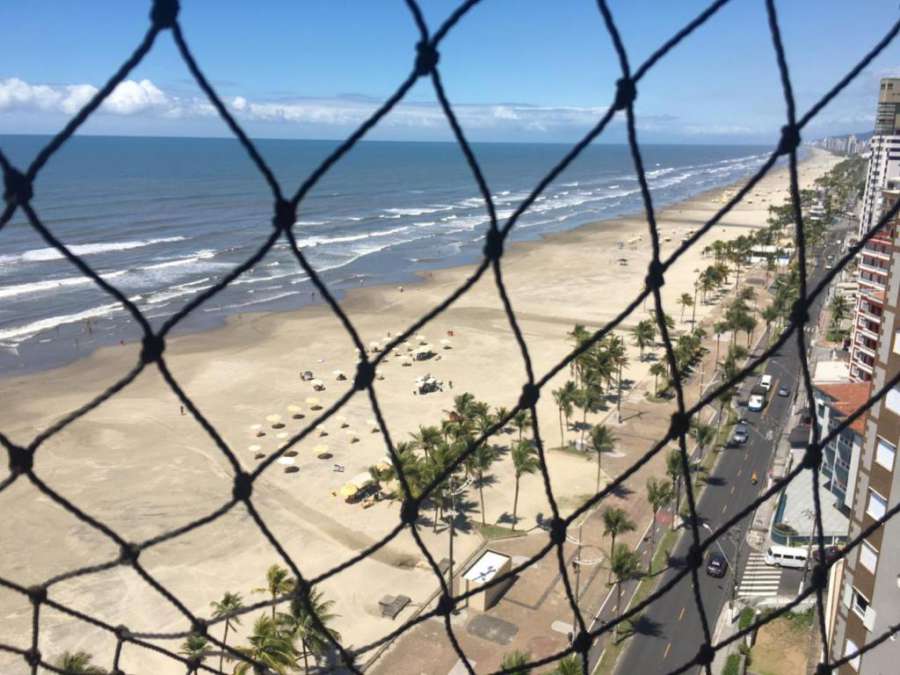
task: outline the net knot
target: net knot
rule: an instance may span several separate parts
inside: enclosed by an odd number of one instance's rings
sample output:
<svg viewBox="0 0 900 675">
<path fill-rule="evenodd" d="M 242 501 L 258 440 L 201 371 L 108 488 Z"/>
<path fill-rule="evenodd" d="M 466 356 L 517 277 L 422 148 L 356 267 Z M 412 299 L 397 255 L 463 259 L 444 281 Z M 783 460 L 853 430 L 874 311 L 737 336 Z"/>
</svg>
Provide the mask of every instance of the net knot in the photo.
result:
<svg viewBox="0 0 900 675">
<path fill-rule="evenodd" d="M 785 125 L 781 131 L 781 136 L 777 150 L 778 155 L 787 154 L 795 150 L 799 145 L 801 141 L 799 130 L 795 125 Z"/>
<path fill-rule="evenodd" d="M 436 66 L 439 60 L 439 54 L 434 45 L 426 41 L 419 41 L 416 46 L 416 53 L 415 70 L 418 77 L 426 76 L 432 73 Z"/>
<path fill-rule="evenodd" d="M 171 28 L 175 23 L 180 9 L 178 0 L 154 0 L 150 16 L 152 22 L 154 26 L 160 29 L 164 29 Z"/>
<path fill-rule="evenodd" d="M 636 98 L 637 93 L 635 83 L 631 78 L 620 78 L 616 83 L 616 94 L 614 104 L 614 110 L 619 111 L 623 110 L 632 104 Z"/>
<path fill-rule="evenodd" d="M 566 540 L 567 528 L 567 523 L 562 519 L 558 517 L 554 517 L 551 521 L 550 526 L 550 536 L 551 542 L 558 546 L 563 544 Z"/>
<path fill-rule="evenodd" d="M 15 445 L 8 446 L 9 464 L 9 469 L 12 474 L 16 475 L 30 472 L 33 466 L 33 451 L 27 448 Z"/>
<path fill-rule="evenodd" d="M 830 675 L 833 671 L 832 667 L 828 664 L 821 662 L 817 664 L 815 671 L 815 675 Z"/>
<path fill-rule="evenodd" d="M 695 661 L 699 666 L 707 666 L 711 664 L 715 656 L 716 651 L 713 646 L 708 643 L 704 643 L 698 651 Z"/>
<path fill-rule="evenodd" d="M 272 223 L 275 229 L 280 232 L 288 231 L 293 226 L 297 219 L 296 206 L 291 202 L 280 198 L 276 201 Z"/>
<path fill-rule="evenodd" d="M 673 437 L 686 436 L 690 430 L 690 416 L 685 412 L 677 411 L 671 415 L 671 425 L 670 429 Z"/>
<path fill-rule="evenodd" d="M 587 653 L 591 646 L 592 639 L 588 632 L 581 630 L 572 643 L 573 649 L 577 652 L 583 654 Z"/>
<path fill-rule="evenodd" d="M 803 325 L 808 324 L 810 320 L 806 304 L 801 299 L 797 299 L 793 304 L 790 315 L 790 320 L 796 325 Z"/>
<path fill-rule="evenodd" d="M 145 335 L 142 341 L 142 348 L 140 357 L 142 362 L 146 365 L 159 361 L 165 348 L 165 341 L 163 337 L 155 334 Z"/>
<path fill-rule="evenodd" d="M 502 233 L 497 229 L 492 227 L 487 233 L 483 252 L 486 258 L 493 262 L 499 260 L 503 254 L 503 246 L 504 242 Z"/>
<path fill-rule="evenodd" d="M 246 472 L 240 472 L 234 477 L 233 493 L 232 491 L 233 497 L 236 501 L 241 501 L 245 502 L 250 499 L 251 494 L 252 494 L 253 482 L 251 475 Z"/>
<path fill-rule="evenodd" d="M 206 621 L 201 618 L 195 618 L 192 622 L 192 626 L 191 630 L 195 635 L 202 636 L 206 636 L 208 631 L 208 625 Z"/>
<path fill-rule="evenodd" d="M 526 383 L 523 387 L 517 407 L 523 409 L 530 409 L 536 405 L 540 395 L 540 390 L 538 386 L 532 383 Z"/>
<path fill-rule="evenodd" d="M 131 635 L 131 631 L 124 625 L 117 625 L 114 630 L 116 636 L 119 641 L 126 641 L 130 639 Z"/>
<path fill-rule="evenodd" d="M 690 567 L 697 569 L 703 564 L 703 551 L 701 547 L 696 544 L 692 544 L 690 547 L 686 557 L 686 564 Z"/>
<path fill-rule="evenodd" d="M 818 563 L 813 568 L 810 580 L 810 586 L 817 590 L 823 590 L 827 589 L 828 583 L 828 568 L 822 563 Z"/>
<path fill-rule="evenodd" d="M 442 616 L 448 616 L 453 611 L 455 603 L 453 598 L 450 594 L 443 593 L 439 599 L 436 608 L 437 615 Z"/>
<path fill-rule="evenodd" d="M 28 588 L 28 597 L 33 605 L 39 605 L 46 601 L 47 597 L 47 590 L 45 586 L 40 585 L 36 585 Z"/>
<path fill-rule="evenodd" d="M 133 565 L 139 558 L 141 551 L 140 547 L 134 543 L 126 543 L 121 546 L 120 551 L 119 563 L 122 564 Z"/>
<path fill-rule="evenodd" d="M 41 654 L 39 650 L 35 649 L 29 649 L 23 653 L 23 657 L 26 663 L 30 666 L 35 667 L 40 665 L 41 659 Z"/>
<path fill-rule="evenodd" d="M 375 366 L 367 359 L 365 359 L 357 365 L 357 370 L 354 382 L 354 389 L 357 391 L 362 391 L 368 388 L 374 380 L 375 376 Z"/>
<path fill-rule="evenodd" d="M 645 279 L 645 283 L 648 289 L 654 291 L 662 288 L 665 282 L 664 271 L 664 267 L 661 261 L 657 260 L 652 260 L 648 267 L 648 272 Z"/>
<path fill-rule="evenodd" d="M 9 168 L 6 172 L 4 178 L 4 198 L 7 203 L 11 205 L 23 205 L 29 203 L 33 196 L 33 188 L 31 180 L 19 171 L 13 168 Z"/>
<path fill-rule="evenodd" d="M 415 499 L 405 499 L 401 507 L 400 512 L 401 521 L 406 525 L 412 526 L 417 522 L 419 515 L 419 506 Z"/>
<path fill-rule="evenodd" d="M 813 469 L 821 465 L 822 457 L 822 449 L 817 443 L 808 445 L 804 455 L 803 462 L 804 468 Z"/>
</svg>

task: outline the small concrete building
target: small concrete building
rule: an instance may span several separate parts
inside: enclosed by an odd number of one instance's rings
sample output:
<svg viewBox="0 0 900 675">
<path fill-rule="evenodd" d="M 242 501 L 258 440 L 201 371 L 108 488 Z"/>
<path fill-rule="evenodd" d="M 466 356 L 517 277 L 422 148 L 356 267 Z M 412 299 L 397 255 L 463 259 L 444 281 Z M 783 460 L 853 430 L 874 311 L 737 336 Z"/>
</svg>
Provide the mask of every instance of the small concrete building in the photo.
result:
<svg viewBox="0 0 900 675">
<path fill-rule="evenodd" d="M 463 575 L 465 582 L 465 592 L 476 590 L 496 577 L 504 574 L 511 569 L 511 560 L 509 556 L 487 549 L 466 571 Z M 506 589 L 510 583 L 501 583 L 488 589 L 482 593 L 477 593 L 470 598 L 469 607 L 476 610 L 484 612 L 495 604 Z"/>
</svg>

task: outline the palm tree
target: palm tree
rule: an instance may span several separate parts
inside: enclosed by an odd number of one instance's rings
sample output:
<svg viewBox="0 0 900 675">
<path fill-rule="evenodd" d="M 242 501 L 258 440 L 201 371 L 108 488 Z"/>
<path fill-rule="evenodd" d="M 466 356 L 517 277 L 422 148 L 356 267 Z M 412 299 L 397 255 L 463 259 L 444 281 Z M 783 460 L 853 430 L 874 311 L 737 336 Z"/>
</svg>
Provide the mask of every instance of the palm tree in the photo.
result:
<svg viewBox="0 0 900 675">
<path fill-rule="evenodd" d="M 509 414 L 509 409 L 503 406 L 499 406 L 495 408 L 494 415 L 494 419 L 499 423 L 506 418 Z M 502 432 L 506 432 L 508 428 L 504 427 L 499 430 Z"/>
<path fill-rule="evenodd" d="M 441 441 L 442 437 L 441 430 L 435 426 L 420 426 L 418 432 L 411 434 L 415 446 L 421 448 L 426 458 L 428 457 L 435 446 Z"/>
<path fill-rule="evenodd" d="M 555 669 L 550 675 L 582 675 L 582 663 L 578 656 L 570 654 L 571 655 L 565 657 L 558 662 Z"/>
<path fill-rule="evenodd" d="M 181 654 L 192 660 L 197 659 L 197 665 L 189 670 L 189 673 L 195 673 L 199 671 L 199 666 L 203 661 L 212 651 L 208 643 L 208 639 L 204 636 L 196 634 L 190 634 L 182 644 L 180 650 Z"/>
<path fill-rule="evenodd" d="M 559 411 L 559 420 L 561 439 L 561 447 L 565 447 L 565 441 L 563 420 L 565 417 L 566 427 L 568 424 L 568 420 L 573 411 L 576 390 L 573 381 L 567 381 L 564 386 L 552 392 Z"/>
<path fill-rule="evenodd" d="M 330 600 L 324 600 L 322 592 L 316 589 L 312 589 L 307 596 L 305 602 L 300 598 L 296 597 L 292 599 L 290 606 L 290 613 L 279 615 L 282 621 L 287 628 L 292 638 L 301 640 L 301 651 L 304 662 L 304 672 L 309 672 L 308 656 L 312 655 L 316 660 L 328 652 L 334 642 L 341 640 L 341 634 L 327 625 L 339 617 L 331 612 L 334 602 Z"/>
<path fill-rule="evenodd" d="M 698 447 L 700 451 L 699 456 L 699 460 L 703 458 L 705 449 L 716 439 L 716 429 L 711 425 L 705 424 L 701 422 L 695 422 L 692 426 L 691 433 L 696 441 Z"/>
<path fill-rule="evenodd" d="M 591 429 L 590 440 L 590 448 L 597 456 L 597 469 L 596 492 L 600 492 L 602 454 L 613 452 L 617 438 L 611 430 L 605 425 L 600 424 L 595 426 Z"/>
<path fill-rule="evenodd" d="M 653 516 L 651 535 L 651 545 L 650 550 L 654 551 L 654 547 L 657 519 L 657 513 L 669 503 L 673 496 L 672 486 L 668 482 L 660 480 L 654 477 L 650 477 L 646 482 L 647 500 L 651 507 Z"/>
<path fill-rule="evenodd" d="M 480 497 L 481 506 L 482 524 L 486 525 L 485 505 L 483 494 L 483 487 L 488 477 L 487 473 L 497 456 L 496 452 L 493 447 L 487 444 L 481 444 L 475 448 L 473 452 L 469 455 L 470 465 L 475 475 Z"/>
<path fill-rule="evenodd" d="M 681 307 L 681 314 L 680 321 L 683 322 L 685 309 L 693 305 L 693 300 L 692 296 L 688 293 L 682 293 L 677 302 Z"/>
<path fill-rule="evenodd" d="M 713 326 L 713 331 L 716 337 L 716 350 L 715 361 L 718 362 L 719 358 L 719 348 L 721 335 L 728 331 L 730 327 L 729 323 L 725 321 L 717 321 Z"/>
<path fill-rule="evenodd" d="M 524 474 L 532 474 L 538 471 L 540 464 L 536 449 L 532 445 L 529 441 L 521 441 L 512 447 L 512 457 L 515 474 L 515 490 L 512 529 L 515 529 L 517 518 L 517 505 L 519 493 L 520 479 Z"/>
<path fill-rule="evenodd" d="M 661 361 L 659 361 L 651 365 L 649 371 L 654 377 L 654 397 L 658 395 L 658 378 L 661 376 L 668 376 L 668 369 L 665 363 Z"/>
<path fill-rule="evenodd" d="M 636 324 L 632 330 L 632 335 L 635 345 L 639 347 L 640 351 L 640 360 L 644 361 L 644 351 L 647 346 L 653 346 L 656 336 L 656 327 L 653 321 L 649 319 L 643 319 Z"/>
<path fill-rule="evenodd" d="M 577 399 L 575 403 L 582 411 L 583 415 L 581 427 L 581 434 L 580 441 L 583 448 L 585 432 L 588 427 L 586 420 L 588 412 L 596 412 L 599 408 L 602 398 L 603 393 L 599 375 L 592 372 L 583 382 L 583 387 L 578 390 Z"/>
<path fill-rule="evenodd" d="M 677 513 L 680 503 L 680 484 L 683 477 L 681 453 L 679 449 L 672 449 L 666 457 L 666 473 L 671 480 L 672 490 L 675 496 L 674 512 Z M 675 520 L 673 517 L 673 530 L 675 525 Z"/>
<path fill-rule="evenodd" d="M 225 621 L 223 639 L 223 645 L 227 644 L 228 633 L 230 628 L 234 625 L 240 625 L 240 617 L 231 615 L 243 607 L 241 595 L 236 593 L 225 592 L 221 600 L 217 602 L 210 603 L 213 610 L 213 617 L 217 619 L 225 617 Z M 219 670 L 223 671 L 224 648 L 220 655 Z"/>
<path fill-rule="evenodd" d="M 91 663 L 93 656 L 85 651 L 70 652 L 66 651 L 56 660 L 54 665 L 58 668 L 62 670 L 68 675 L 107 675 L 107 671 Z"/>
<path fill-rule="evenodd" d="M 613 550 L 611 558 L 611 573 L 616 579 L 617 592 L 616 613 L 618 613 L 621 603 L 622 583 L 635 578 L 639 575 L 640 563 L 640 559 L 637 553 L 630 550 L 625 544 L 621 544 Z"/>
<path fill-rule="evenodd" d="M 513 425 L 518 431 L 518 440 L 521 442 L 524 430 L 530 428 L 530 417 L 528 411 L 524 410 L 517 411 L 512 419 Z"/>
<path fill-rule="evenodd" d="M 267 583 L 265 587 L 253 589 L 253 593 L 268 593 L 274 601 L 277 597 L 289 594 L 294 590 L 295 584 L 288 570 L 274 563 L 267 571 L 266 576 Z M 274 622 L 275 617 L 275 606 L 273 601 L 271 618 Z"/>
<path fill-rule="evenodd" d="M 533 669 L 524 666 L 531 660 L 531 653 L 515 650 L 504 655 L 501 664 L 501 669 L 506 670 L 512 675 L 529 675 Z"/>
<path fill-rule="evenodd" d="M 284 631 L 275 619 L 264 614 L 259 616 L 254 624 L 253 631 L 249 637 L 250 647 L 238 647 L 237 650 L 255 662 L 261 664 L 278 675 L 285 675 L 294 670 L 299 656 L 294 646 L 292 635 Z M 234 675 L 248 675 L 259 672 L 253 663 L 245 661 L 238 665 L 234 671 Z"/>
<path fill-rule="evenodd" d="M 779 318 L 779 313 L 776 305 L 773 304 L 766 307 L 761 313 L 761 317 L 765 323 L 766 329 L 768 331 L 773 323 Z"/>
<path fill-rule="evenodd" d="M 616 547 L 615 542 L 617 535 L 636 530 L 636 525 L 628 516 L 624 510 L 616 507 L 610 507 L 603 512 L 602 516 L 604 527 L 604 536 L 611 536 L 610 556 L 610 560 L 613 559 Z"/>
</svg>

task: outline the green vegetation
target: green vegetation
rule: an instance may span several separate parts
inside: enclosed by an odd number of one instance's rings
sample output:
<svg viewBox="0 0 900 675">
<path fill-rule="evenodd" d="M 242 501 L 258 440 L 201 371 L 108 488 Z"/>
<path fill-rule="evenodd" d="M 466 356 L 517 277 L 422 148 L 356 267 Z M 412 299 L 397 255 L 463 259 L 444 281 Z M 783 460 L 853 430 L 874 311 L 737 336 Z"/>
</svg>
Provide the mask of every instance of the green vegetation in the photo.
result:
<svg viewBox="0 0 900 675">
<path fill-rule="evenodd" d="M 505 655 L 502 660 L 501 665 L 501 669 L 508 670 L 511 675 L 529 675 L 533 669 L 524 666 L 531 660 L 531 653 L 515 650 Z"/>
<path fill-rule="evenodd" d="M 501 525 L 493 524 L 476 525 L 478 530 L 484 538 L 489 541 L 508 538 L 525 536 L 526 532 Z"/>
<path fill-rule="evenodd" d="M 722 675 L 739 675 L 740 661 L 740 654 L 730 654 L 727 659 L 725 667 L 722 672 Z"/>
<path fill-rule="evenodd" d="M 92 655 L 84 651 L 72 652 L 67 651 L 57 658 L 54 665 L 65 672 L 69 675 L 107 675 L 107 671 L 90 663 L 93 659 Z"/>
<path fill-rule="evenodd" d="M 745 607 L 741 612 L 739 616 L 739 630 L 744 630 L 748 628 L 753 623 L 755 616 L 755 611 L 749 607 Z"/>
</svg>

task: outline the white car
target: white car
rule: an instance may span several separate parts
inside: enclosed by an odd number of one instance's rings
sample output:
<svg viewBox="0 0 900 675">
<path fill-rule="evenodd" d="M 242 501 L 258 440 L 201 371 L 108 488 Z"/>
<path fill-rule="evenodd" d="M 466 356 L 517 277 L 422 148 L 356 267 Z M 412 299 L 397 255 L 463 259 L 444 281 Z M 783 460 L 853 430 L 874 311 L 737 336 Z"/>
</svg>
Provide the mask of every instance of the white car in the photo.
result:
<svg viewBox="0 0 900 675">
<path fill-rule="evenodd" d="M 748 409 L 751 411 L 757 412 L 762 410 L 765 404 L 765 400 L 764 396 L 760 395 L 751 395 L 748 402 Z"/>
<path fill-rule="evenodd" d="M 760 377 L 759 386 L 763 388 L 768 391 L 772 384 L 772 376 L 769 374 L 765 374 Z"/>
</svg>

